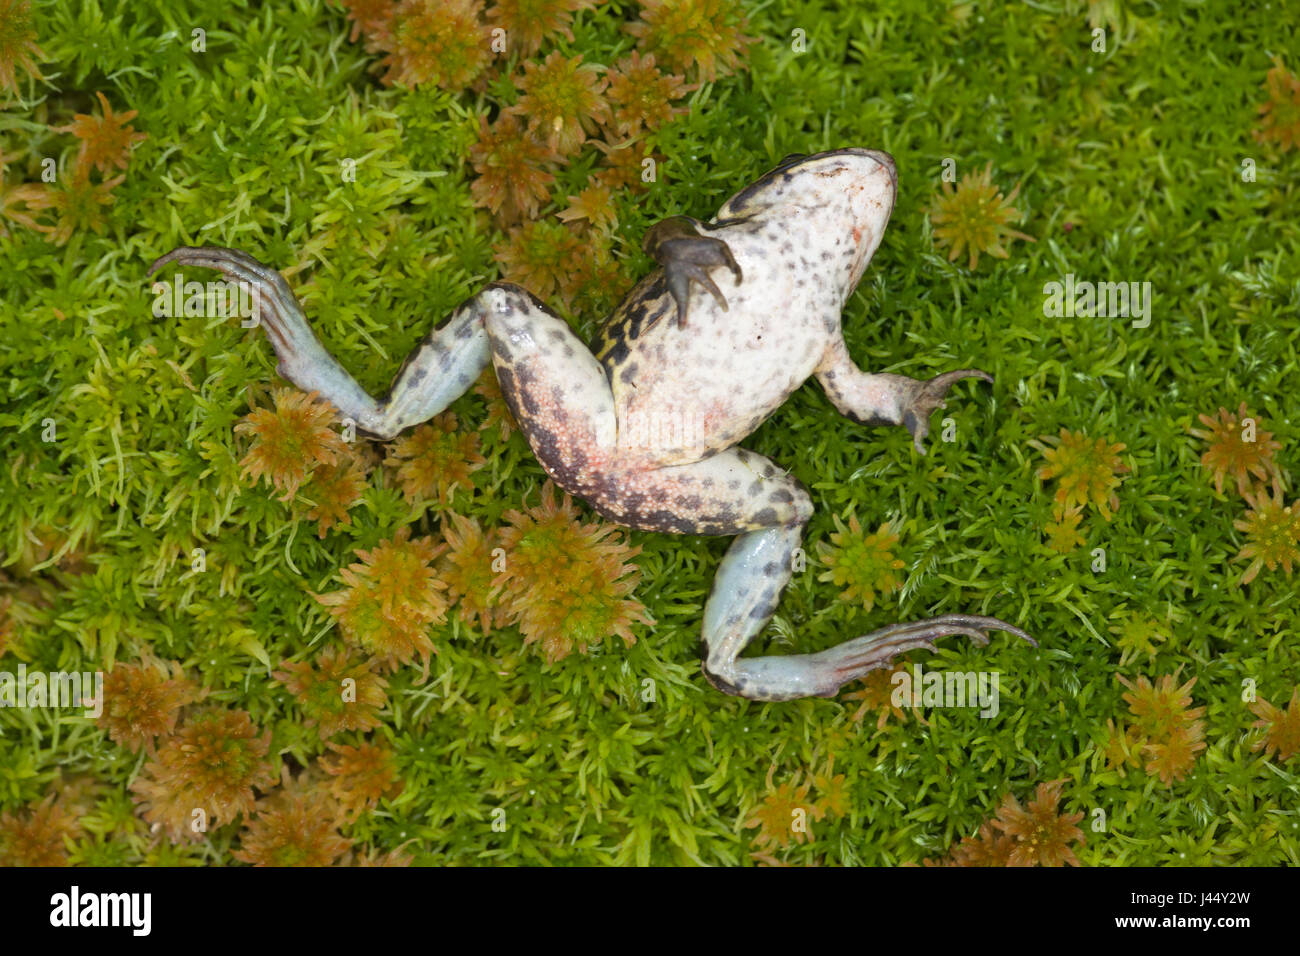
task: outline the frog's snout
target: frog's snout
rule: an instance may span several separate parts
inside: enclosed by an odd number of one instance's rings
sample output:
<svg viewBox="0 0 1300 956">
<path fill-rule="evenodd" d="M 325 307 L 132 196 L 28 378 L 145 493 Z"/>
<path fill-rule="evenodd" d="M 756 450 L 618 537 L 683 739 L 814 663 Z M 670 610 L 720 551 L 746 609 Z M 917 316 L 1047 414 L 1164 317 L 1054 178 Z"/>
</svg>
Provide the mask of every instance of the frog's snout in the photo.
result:
<svg viewBox="0 0 1300 956">
<path fill-rule="evenodd" d="M 887 173 L 892 186 L 897 187 L 897 168 L 894 158 L 888 153 L 883 151 L 873 150 L 865 150 L 866 155 L 876 161 Z"/>
</svg>

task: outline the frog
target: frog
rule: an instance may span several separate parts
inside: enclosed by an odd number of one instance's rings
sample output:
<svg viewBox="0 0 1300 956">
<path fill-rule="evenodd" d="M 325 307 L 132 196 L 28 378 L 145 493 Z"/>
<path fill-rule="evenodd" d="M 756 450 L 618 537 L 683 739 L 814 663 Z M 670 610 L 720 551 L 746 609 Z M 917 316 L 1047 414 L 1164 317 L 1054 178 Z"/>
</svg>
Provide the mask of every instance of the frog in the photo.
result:
<svg viewBox="0 0 1300 956">
<path fill-rule="evenodd" d="M 492 281 L 432 328 L 404 360 L 384 398 L 373 399 L 321 344 L 283 275 L 243 251 L 215 246 L 175 248 L 152 263 L 151 274 L 169 264 L 217 269 L 228 282 L 248 284 L 283 379 L 323 397 L 364 432 L 386 441 L 442 412 L 492 366 L 502 396 L 539 463 L 555 484 L 613 523 L 647 532 L 733 537 L 718 566 L 702 615 L 702 672 L 709 684 L 726 694 L 767 703 L 836 695 L 843 686 L 915 649 L 936 650 L 938 639 L 963 635 L 982 648 L 996 630 L 1036 645 L 1034 638 L 1013 623 L 980 614 L 952 613 L 882 627 L 820 651 L 743 657 L 741 652 L 768 626 L 797 565 L 814 502 L 805 486 L 784 468 L 740 444 L 813 376 L 837 410 L 860 427 L 902 426 L 922 456 L 932 413 L 943 406 L 953 384 L 967 378 L 992 383 L 992 375 L 978 368 L 956 369 L 925 380 L 862 369 L 851 359 L 842 330 L 843 310 L 880 245 L 896 201 L 898 177 L 894 158 L 882 150 L 851 147 L 808 154 L 792 154 L 735 194 L 707 221 L 678 214 L 648 228 L 642 247 L 656 266 L 630 290 L 587 346 L 564 319 L 528 290 L 510 281 Z"/>
</svg>

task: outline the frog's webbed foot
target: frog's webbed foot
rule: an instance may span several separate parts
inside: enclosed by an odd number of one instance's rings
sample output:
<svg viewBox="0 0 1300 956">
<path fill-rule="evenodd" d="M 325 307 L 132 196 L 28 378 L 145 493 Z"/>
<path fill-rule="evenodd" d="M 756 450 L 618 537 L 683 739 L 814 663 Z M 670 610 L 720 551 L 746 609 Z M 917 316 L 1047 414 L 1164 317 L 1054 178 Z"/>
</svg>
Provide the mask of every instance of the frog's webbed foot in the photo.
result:
<svg viewBox="0 0 1300 956">
<path fill-rule="evenodd" d="M 930 416 L 936 409 L 944 407 L 944 400 L 953 383 L 964 378 L 978 378 L 990 383 L 994 381 L 991 375 L 981 370 L 967 369 L 945 373 L 925 381 L 905 379 L 908 385 L 903 387 L 903 394 L 900 401 L 901 423 L 912 435 L 914 445 L 920 454 L 926 454 L 923 441 L 928 434 Z"/>
<path fill-rule="evenodd" d="M 720 266 L 730 269 L 737 283 L 743 281 L 742 270 L 735 260 L 728 245 L 722 240 L 702 235 L 697 221 L 685 216 L 677 216 L 656 223 L 647 233 L 643 242 L 643 250 L 663 266 L 669 291 L 676 303 L 678 328 L 686 327 L 690 284 L 693 280 L 709 291 L 721 309 L 727 312 L 728 306 L 725 298 L 709 274 L 709 270 Z"/>
</svg>

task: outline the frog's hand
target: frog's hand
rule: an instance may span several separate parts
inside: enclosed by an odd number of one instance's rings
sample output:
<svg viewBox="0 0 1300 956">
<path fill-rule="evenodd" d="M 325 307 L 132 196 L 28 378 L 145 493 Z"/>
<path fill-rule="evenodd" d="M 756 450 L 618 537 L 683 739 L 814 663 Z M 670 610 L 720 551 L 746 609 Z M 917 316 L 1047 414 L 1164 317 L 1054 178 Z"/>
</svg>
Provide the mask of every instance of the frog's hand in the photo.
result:
<svg viewBox="0 0 1300 956">
<path fill-rule="evenodd" d="M 229 281 L 250 289 L 255 323 L 263 327 L 277 355 L 279 374 L 304 390 L 317 392 L 360 428 L 383 438 L 393 437 L 405 428 L 434 416 L 470 387 L 489 361 L 489 347 L 483 319 L 489 299 L 498 293 L 493 285 L 461 305 L 446 323 L 430 332 L 403 363 L 385 400 L 375 401 L 325 348 L 316 337 L 286 280 L 276 271 L 241 251 L 217 247 L 180 247 L 157 259 L 150 268 L 151 274 L 170 263 L 216 269 Z"/>
<path fill-rule="evenodd" d="M 859 423 L 870 425 L 894 424 L 907 428 L 919 453 L 925 455 L 923 440 L 929 434 L 929 416 L 942 405 L 953 383 L 965 378 L 978 378 L 991 383 L 994 379 L 986 372 L 974 368 L 945 373 L 925 381 L 889 373 L 868 374 L 861 371 L 850 358 L 842 338 L 838 336 L 825 355 L 816 373 L 829 398 L 844 415 Z"/>
<path fill-rule="evenodd" d="M 729 310 L 726 299 L 708 273 L 711 268 L 727 267 L 739 284 L 743 279 L 741 268 L 736 262 L 727 244 L 722 240 L 705 236 L 700 232 L 701 224 L 689 217 L 677 216 L 658 222 L 647 233 L 643 242 L 643 250 L 663 266 L 669 291 L 676 303 L 678 327 L 686 327 L 690 284 L 693 280 L 709 291 L 723 311 Z"/>
</svg>

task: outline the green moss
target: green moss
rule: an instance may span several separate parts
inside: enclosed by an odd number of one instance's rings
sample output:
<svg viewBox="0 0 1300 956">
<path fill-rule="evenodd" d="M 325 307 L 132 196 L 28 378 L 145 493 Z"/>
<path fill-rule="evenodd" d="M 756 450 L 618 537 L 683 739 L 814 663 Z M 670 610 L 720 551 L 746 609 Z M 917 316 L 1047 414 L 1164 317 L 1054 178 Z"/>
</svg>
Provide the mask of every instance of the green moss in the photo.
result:
<svg viewBox="0 0 1300 956">
<path fill-rule="evenodd" d="M 480 639 L 453 616 L 433 634 L 439 651 L 426 684 L 413 666 L 392 675 L 378 739 L 394 748 L 405 790 L 343 831 L 379 853 L 407 844 L 416 862 L 748 863 L 755 833 L 742 825 L 770 788 L 833 763 L 847 777 L 849 810 L 777 854 L 787 861 L 891 864 L 940 856 L 992 814 L 1007 791 L 1026 801 L 1037 783 L 1065 777 L 1063 808 L 1085 813 L 1084 864 L 1300 864 L 1299 759 L 1261 758 L 1241 687 L 1282 704 L 1300 678 L 1293 617 L 1300 581 L 1274 571 L 1241 588 L 1239 499 L 1215 493 L 1200 465 L 1195 416 L 1246 401 L 1281 441 L 1280 466 L 1300 474 L 1300 428 L 1287 419 L 1300 329 L 1298 158 L 1259 146 L 1250 134 L 1273 50 L 1297 50 L 1297 8 L 1284 3 L 1128 4 L 1103 53 L 1093 53 L 1086 9 L 966 4 L 964 19 L 925 0 L 879 3 L 778 0 L 750 6 L 748 69 L 703 86 L 650 143 L 664 159 L 659 180 L 640 196 L 622 195 L 613 250 L 637 277 L 649 269 L 639 239 L 654 220 L 682 212 L 702 217 L 784 155 L 857 144 L 895 155 L 901 183 L 892 225 L 843 321 L 850 350 L 861 366 L 919 376 L 969 365 L 989 369 L 998 384 L 959 386 L 948 406 L 957 438 L 918 458 L 902 429 L 868 430 L 842 419 L 815 385 L 800 391 L 745 444 L 789 469 L 814 495 L 807 553 L 851 510 L 867 528 L 898 521 L 905 585 L 868 611 L 841 601 L 815 561 L 795 579 L 754 654 L 818 649 L 890 622 L 967 609 L 1014 619 L 1042 641 L 1038 651 L 1001 636 L 983 651 L 950 638 L 925 667 L 1001 672 L 1000 715 L 938 709 L 877 729 L 846 698 L 763 705 L 721 696 L 701 679 L 697 659 L 701 610 L 726 541 L 635 533 L 643 601 L 658 625 L 549 666 L 510 628 Z M 492 249 L 505 238 L 471 202 L 467 157 L 481 111 L 515 96 L 498 78 L 483 93 L 380 87 L 341 10 L 317 0 L 266 6 L 158 1 L 36 2 L 42 73 L 0 117 L 9 176 L 37 182 L 41 157 L 71 164 L 76 141 L 50 132 L 105 94 L 144 133 L 100 235 L 80 231 L 62 248 L 21 227 L 0 243 L 0 596 L 12 633 L 0 669 L 95 670 L 149 651 L 180 662 L 217 705 L 249 710 L 279 765 L 313 763 L 325 748 L 271 668 L 341 639 L 313 595 L 338 587 L 337 570 L 405 525 L 436 535 L 439 509 L 409 506 L 377 471 L 351 522 L 326 534 L 240 475 L 235 423 L 279 381 L 264 335 L 227 320 L 153 317 L 146 265 L 178 244 L 233 245 L 286 270 L 327 347 L 376 394 L 426 330 L 498 273 Z M 73 858 L 90 865 L 231 861 L 239 826 L 221 827 L 198 849 L 153 846 L 125 803 L 140 762 L 72 711 L 0 710 L 0 810 L 18 810 L 78 774 L 101 784 Z M 1186 779 L 1167 787 L 1140 771 L 1105 768 L 1106 723 L 1127 713 L 1115 674 L 1159 676 L 1182 668 L 1205 715 L 1207 747 Z M 1085 547 L 1063 556 L 1046 547 L 1053 489 L 1034 475 L 1044 461 L 1030 443 L 1065 428 L 1126 445 L 1119 509 L 1110 522 L 1088 515 Z M 1004 193 L 1022 179 L 1020 228 L 1037 239 L 969 271 L 934 244 L 927 212 L 948 157 L 962 174 L 989 164 Z M 1151 325 L 1043 315 L 1043 284 L 1070 273 L 1093 280 L 1151 281 L 1156 295 Z M 491 528 L 545 478 L 519 435 L 483 446 L 488 459 L 463 510 Z M 577 16 L 573 40 L 543 45 L 609 65 L 633 47 L 620 25 L 638 6 L 618 0 Z M 1111 626 L 1129 609 L 1160 621 L 1169 638 L 1123 665 Z M 559 173 L 548 218 L 591 181 L 587 154 Z M 469 394 L 451 406 L 464 425 L 483 420 L 484 400 Z M 207 25 L 207 52 L 191 52 L 192 25 Z M 338 175 L 345 159 L 359 160 L 355 184 Z M 1244 158 L 1257 161 L 1257 181 L 1242 181 Z M 588 335 L 600 316 L 572 316 Z"/>
</svg>

